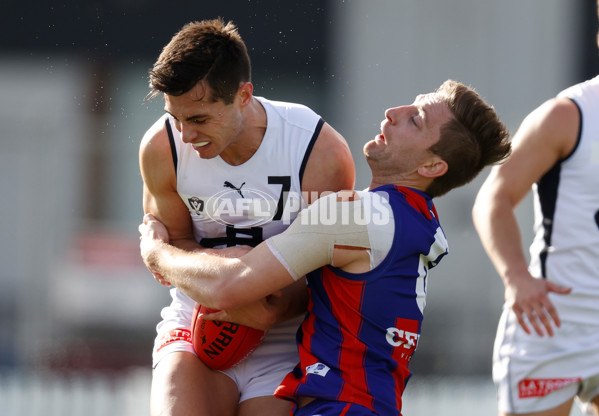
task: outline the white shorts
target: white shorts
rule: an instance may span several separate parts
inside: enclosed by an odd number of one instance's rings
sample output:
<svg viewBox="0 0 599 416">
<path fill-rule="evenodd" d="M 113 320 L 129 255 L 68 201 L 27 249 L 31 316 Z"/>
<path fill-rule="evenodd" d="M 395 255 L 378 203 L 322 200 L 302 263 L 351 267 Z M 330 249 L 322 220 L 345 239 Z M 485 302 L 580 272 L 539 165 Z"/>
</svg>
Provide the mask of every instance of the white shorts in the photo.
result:
<svg viewBox="0 0 599 416">
<path fill-rule="evenodd" d="M 584 405 L 599 394 L 599 323 L 595 325 L 562 322 L 562 326 L 555 330 L 553 337 L 539 337 L 536 333 L 526 334 L 518 323 L 515 315 L 511 309 L 505 307 L 499 322 L 493 353 L 493 379 L 497 389 L 499 410 L 508 413 L 526 413 L 542 411 L 553 408 L 574 397 Z"/>
<path fill-rule="evenodd" d="M 279 325 L 270 330 L 262 343 L 250 356 L 240 363 L 222 372 L 231 378 L 237 385 L 240 395 L 240 402 L 256 397 L 271 396 L 282 380 L 294 367 L 299 361 L 298 352 L 295 338 L 297 329 L 303 318 L 299 317 Z M 172 303 L 161 311 L 162 320 L 157 326 L 157 334 L 152 355 L 154 368 L 164 356 L 173 352 L 182 351 L 189 352 L 196 355 L 192 345 L 191 334 L 191 322 L 196 302 L 174 287 L 170 292 L 172 299 Z"/>
</svg>

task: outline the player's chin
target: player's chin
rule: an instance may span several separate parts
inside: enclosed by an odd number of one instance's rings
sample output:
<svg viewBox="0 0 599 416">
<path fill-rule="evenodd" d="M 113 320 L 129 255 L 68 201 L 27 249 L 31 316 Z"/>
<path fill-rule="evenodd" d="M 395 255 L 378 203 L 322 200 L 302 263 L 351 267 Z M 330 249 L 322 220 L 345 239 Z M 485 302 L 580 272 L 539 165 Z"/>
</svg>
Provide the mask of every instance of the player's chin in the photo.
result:
<svg viewBox="0 0 599 416">
<path fill-rule="evenodd" d="M 366 143 L 364 147 L 363 148 L 363 153 L 365 156 L 367 160 L 373 160 L 377 159 L 377 155 L 381 154 L 382 150 L 380 146 L 376 141 L 372 140 L 372 141 Z"/>
<path fill-rule="evenodd" d="M 211 159 L 217 156 L 216 154 L 200 151 L 196 150 L 196 153 L 200 158 L 205 159 Z"/>
<path fill-rule="evenodd" d="M 374 140 L 372 140 L 365 143 L 365 145 L 363 147 L 363 152 L 367 157 L 369 156 L 371 152 L 373 147 L 375 144 Z"/>
<path fill-rule="evenodd" d="M 364 152 L 365 153 L 375 151 L 375 149 L 380 148 L 386 145 L 386 141 L 381 137 L 383 136 L 379 135 L 374 138 L 366 143 L 363 148 Z"/>
</svg>

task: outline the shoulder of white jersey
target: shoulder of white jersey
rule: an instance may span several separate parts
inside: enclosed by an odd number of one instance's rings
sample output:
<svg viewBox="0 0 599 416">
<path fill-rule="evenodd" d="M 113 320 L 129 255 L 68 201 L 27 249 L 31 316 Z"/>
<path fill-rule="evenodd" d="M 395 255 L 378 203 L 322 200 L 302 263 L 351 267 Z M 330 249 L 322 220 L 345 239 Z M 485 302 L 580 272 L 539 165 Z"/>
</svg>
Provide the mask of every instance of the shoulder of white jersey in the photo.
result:
<svg viewBox="0 0 599 416">
<path fill-rule="evenodd" d="M 278 114 L 283 119 L 294 124 L 304 122 L 305 120 L 310 118 L 318 121 L 321 117 L 314 110 L 302 104 L 270 100 L 263 97 L 255 96 L 256 99 L 265 107 L 270 107 L 270 109 Z"/>
<path fill-rule="evenodd" d="M 148 129 L 144 134 L 143 138 L 147 140 L 148 139 L 155 136 L 158 132 L 164 128 L 165 122 L 165 121 L 169 115 L 170 114 L 166 113 L 162 115 L 148 128 Z"/>
<path fill-rule="evenodd" d="M 599 99 L 599 76 L 595 77 L 571 86 L 563 90 L 557 94 L 557 98 L 568 98 L 575 99 L 582 96 L 587 95 L 589 91 L 594 91 L 595 99 Z"/>
</svg>

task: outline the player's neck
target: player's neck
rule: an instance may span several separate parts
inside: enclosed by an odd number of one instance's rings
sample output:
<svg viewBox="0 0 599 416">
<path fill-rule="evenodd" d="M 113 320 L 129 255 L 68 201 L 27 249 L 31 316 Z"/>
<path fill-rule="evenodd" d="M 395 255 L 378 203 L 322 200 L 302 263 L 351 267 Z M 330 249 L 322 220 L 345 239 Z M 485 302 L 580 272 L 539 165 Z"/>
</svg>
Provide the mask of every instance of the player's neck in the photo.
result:
<svg viewBox="0 0 599 416">
<path fill-rule="evenodd" d="M 252 101 L 244 111 L 243 115 L 244 119 L 242 128 L 238 134 L 234 142 L 229 145 L 219 156 L 227 163 L 234 166 L 241 165 L 250 159 L 256 152 L 260 146 L 264 137 L 266 131 L 267 123 L 266 113 L 261 103 L 256 99 L 252 97 Z"/>
<path fill-rule="evenodd" d="M 408 178 L 399 176 L 385 175 L 381 176 L 377 175 L 373 175 L 371 182 L 368 189 L 370 190 L 386 185 L 392 185 L 410 188 L 418 190 L 424 192 L 428 186 L 429 182 L 419 181 L 412 178 Z"/>
</svg>

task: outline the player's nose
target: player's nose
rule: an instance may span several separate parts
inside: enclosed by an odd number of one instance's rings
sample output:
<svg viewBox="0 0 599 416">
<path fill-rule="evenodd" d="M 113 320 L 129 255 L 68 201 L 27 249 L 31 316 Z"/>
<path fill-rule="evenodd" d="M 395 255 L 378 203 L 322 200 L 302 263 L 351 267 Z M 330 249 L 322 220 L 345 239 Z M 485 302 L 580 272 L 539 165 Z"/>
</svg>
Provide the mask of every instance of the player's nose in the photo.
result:
<svg viewBox="0 0 599 416">
<path fill-rule="evenodd" d="M 190 143 L 194 141 L 198 136 L 197 132 L 192 128 L 188 126 L 181 125 L 180 131 L 181 133 L 181 138 L 184 143 Z"/>
</svg>

